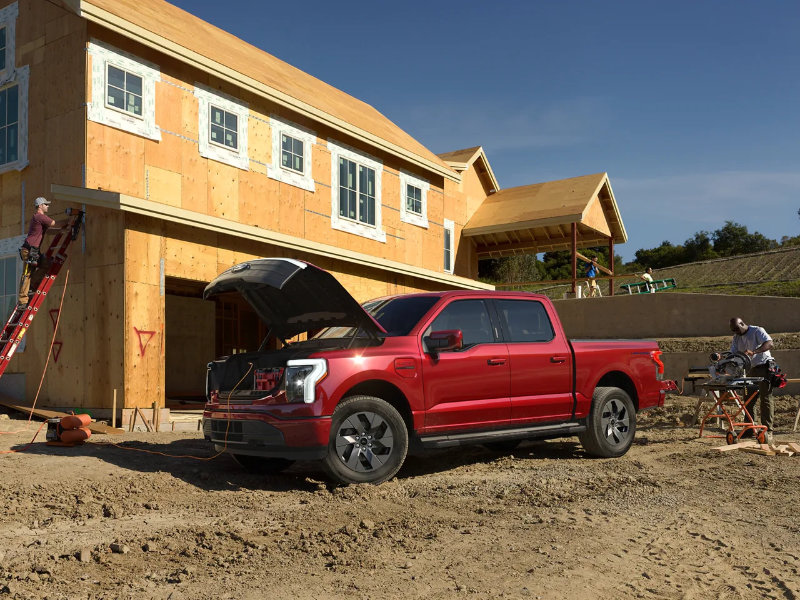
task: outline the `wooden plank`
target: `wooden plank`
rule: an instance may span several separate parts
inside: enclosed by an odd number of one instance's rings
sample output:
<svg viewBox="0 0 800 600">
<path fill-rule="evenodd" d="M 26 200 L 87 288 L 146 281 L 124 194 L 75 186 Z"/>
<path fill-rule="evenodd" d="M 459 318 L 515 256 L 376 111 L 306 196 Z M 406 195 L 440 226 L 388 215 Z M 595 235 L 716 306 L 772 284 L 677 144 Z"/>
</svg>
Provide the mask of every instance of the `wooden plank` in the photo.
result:
<svg viewBox="0 0 800 600">
<path fill-rule="evenodd" d="M 768 456 L 773 456 L 777 453 L 771 450 L 766 450 L 759 448 L 743 448 L 742 451 L 761 455 Z"/>
<path fill-rule="evenodd" d="M 724 446 L 716 447 L 712 449 L 721 452 L 725 452 L 747 448 L 760 447 L 758 443 L 754 441 L 747 441 L 745 442 L 741 442 Z"/>
<path fill-rule="evenodd" d="M 796 453 L 800 453 L 800 444 L 798 443 L 788 443 L 787 445 L 790 450 Z"/>
<path fill-rule="evenodd" d="M 135 407 L 135 410 L 144 423 L 146 427 L 148 432 L 152 432 L 153 428 L 151 424 L 147 418 L 146 420 L 146 418 L 142 412 L 139 407 Z"/>
<path fill-rule="evenodd" d="M 124 433 L 124 430 L 111 427 L 103 423 L 93 422 L 89 424 L 88 428 L 92 433 L 101 434 L 109 434 L 118 435 Z M 64 412 L 40 409 L 33 409 L 33 416 L 41 419 L 62 418 L 70 415 Z M 31 415 L 31 407 L 0 401 L 0 405 L 24 414 Z"/>
</svg>

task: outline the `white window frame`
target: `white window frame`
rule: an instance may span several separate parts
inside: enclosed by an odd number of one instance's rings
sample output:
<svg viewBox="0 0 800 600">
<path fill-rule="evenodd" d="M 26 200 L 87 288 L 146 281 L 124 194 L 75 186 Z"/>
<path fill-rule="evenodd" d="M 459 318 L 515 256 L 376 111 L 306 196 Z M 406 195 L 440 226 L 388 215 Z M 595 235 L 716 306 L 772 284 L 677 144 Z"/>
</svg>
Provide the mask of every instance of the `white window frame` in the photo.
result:
<svg viewBox="0 0 800 600">
<path fill-rule="evenodd" d="M 443 244 L 443 269 L 445 273 L 451 274 L 454 272 L 455 252 L 454 253 L 455 242 L 454 231 L 455 233 L 454 221 L 448 219 L 444 219 Z M 449 270 L 444 264 L 445 252 L 449 250 L 450 260 Z M 450 235 L 450 241 L 449 248 L 444 248 L 444 243 L 446 240 L 445 231 L 449 231 Z"/>
<path fill-rule="evenodd" d="M 275 180 L 312 192 L 316 191 L 312 170 L 312 149 L 316 141 L 316 133 L 274 115 L 270 115 L 270 122 L 272 145 L 272 158 L 271 163 L 267 168 L 267 176 Z M 303 143 L 303 158 L 304 168 L 303 173 L 282 167 L 281 159 L 282 151 L 282 146 L 281 142 L 283 134 L 299 140 Z"/>
<path fill-rule="evenodd" d="M 16 23 L 18 16 L 18 2 L 14 2 L 0 10 L 0 27 L 6 27 L 6 53 L 5 64 L 0 71 L 0 85 L 3 85 L 13 79 L 16 71 L 15 55 L 16 41 Z"/>
<path fill-rule="evenodd" d="M 18 251 L 27 236 L 24 234 L 18 236 L 7 238 L 0 240 L 0 259 L 15 258 L 15 280 L 18 286 L 22 273 L 22 261 L 20 260 Z M 22 342 L 17 346 L 16 352 L 24 352 L 27 338 L 23 338 Z M 19 287 L 17 287 L 14 296 L 15 299 L 14 304 L 17 302 Z M 9 314 L 3 314 L 2 318 L 7 318 Z"/>
<path fill-rule="evenodd" d="M 207 87 L 199 83 L 195 83 L 194 95 L 199 101 L 198 111 L 199 153 L 203 157 L 236 167 L 243 170 L 249 170 L 248 141 L 248 126 L 249 108 L 247 104 L 237 99 Z M 236 115 L 238 119 L 238 149 L 234 150 L 226 146 L 212 142 L 210 138 L 210 109 L 211 105 Z"/>
<path fill-rule="evenodd" d="M 156 141 L 161 141 L 161 132 L 155 121 L 155 86 L 161 79 L 159 67 L 140 58 L 94 39 L 88 44 L 88 52 L 91 58 L 92 66 L 91 101 L 88 106 L 87 119 Z M 121 109 L 107 105 L 107 68 L 109 64 L 142 78 L 142 115 L 138 116 Z"/>
<path fill-rule="evenodd" d="M 29 87 L 29 65 L 15 69 L 13 79 L 0 84 L 0 89 L 10 87 L 15 85 L 18 86 L 18 125 L 17 129 L 18 135 L 17 145 L 18 149 L 18 155 L 16 161 L 0 164 L 0 174 L 14 170 L 20 171 L 28 165 L 28 109 Z"/>
<path fill-rule="evenodd" d="M 400 213 L 401 221 L 424 228 L 428 229 L 427 208 L 427 195 L 430 188 L 430 183 L 426 180 L 417 177 L 410 173 L 401 170 L 399 174 L 401 203 L 400 204 Z M 407 186 L 411 185 L 421 190 L 421 213 L 417 214 L 407 209 Z"/>
<path fill-rule="evenodd" d="M 109 85 L 108 80 L 108 75 L 109 67 L 113 67 L 124 72 L 124 73 L 139 76 L 139 74 L 128 70 L 123 67 L 116 64 L 112 61 L 107 61 L 105 65 L 106 73 L 106 78 L 104 82 L 105 87 L 103 96 L 106 109 L 114 110 L 123 114 L 128 115 L 133 118 L 144 119 L 144 96 L 145 92 L 144 87 L 144 80 L 142 77 L 142 115 L 137 115 L 123 108 L 118 107 L 108 103 L 108 95 L 107 90 Z M 123 89 L 123 93 L 127 93 L 127 89 Z"/>
<path fill-rule="evenodd" d="M 386 242 L 386 234 L 382 227 L 382 181 L 383 163 L 378 159 L 349 146 L 328 139 L 328 148 L 331 153 L 331 193 L 332 197 L 331 228 L 350 233 L 384 243 Z M 375 170 L 375 225 L 369 225 L 339 216 L 339 161 L 340 157 Z"/>
<path fill-rule="evenodd" d="M 209 103 L 209 113 L 214 109 L 223 112 L 223 119 L 229 114 L 236 117 L 237 126 L 236 131 L 236 147 L 231 147 L 224 143 L 217 142 L 212 139 L 211 130 L 213 124 L 209 119 L 208 128 L 209 145 L 211 144 L 229 151 L 238 153 L 239 149 L 239 129 L 240 117 L 238 113 L 231 111 L 229 111 L 213 102 Z M 223 132 L 230 131 L 223 122 L 222 127 Z"/>
</svg>

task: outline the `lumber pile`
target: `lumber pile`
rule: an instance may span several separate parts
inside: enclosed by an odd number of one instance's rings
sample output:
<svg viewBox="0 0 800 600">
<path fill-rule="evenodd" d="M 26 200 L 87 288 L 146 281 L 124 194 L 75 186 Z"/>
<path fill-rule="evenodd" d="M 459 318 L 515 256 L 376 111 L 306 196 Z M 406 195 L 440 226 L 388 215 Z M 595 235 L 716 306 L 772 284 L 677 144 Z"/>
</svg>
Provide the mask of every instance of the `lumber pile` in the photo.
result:
<svg viewBox="0 0 800 600">
<path fill-rule="evenodd" d="M 800 443 L 789 442 L 785 443 L 761 444 L 755 441 L 747 441 L 713 448 L 713 450 L 721 453 L 733 451 L 740 451 L 767 456 L 789 456 L 800 455 Z"/>
</svg>

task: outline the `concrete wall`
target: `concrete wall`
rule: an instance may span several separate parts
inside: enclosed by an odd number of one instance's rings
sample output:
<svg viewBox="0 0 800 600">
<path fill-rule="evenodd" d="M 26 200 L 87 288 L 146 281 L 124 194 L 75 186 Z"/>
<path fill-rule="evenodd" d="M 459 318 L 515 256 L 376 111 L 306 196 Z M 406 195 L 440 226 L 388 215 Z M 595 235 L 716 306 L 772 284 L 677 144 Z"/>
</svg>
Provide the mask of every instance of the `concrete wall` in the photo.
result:
<svg viewBox="0 0 800 600">
<path fill-rule="evenodd" d="M 572 338 L 648 338 L 718 336 L 730 334 L 729 323 L 730 317 L 739 316 L 747 323 L 761 326 L 771 333 L 800 331 L 800 298 L 740 296 L 709 294 L 657 293 L 597 298 L 558 300 L 555 304 L 568 336 Z"/>
</svg>

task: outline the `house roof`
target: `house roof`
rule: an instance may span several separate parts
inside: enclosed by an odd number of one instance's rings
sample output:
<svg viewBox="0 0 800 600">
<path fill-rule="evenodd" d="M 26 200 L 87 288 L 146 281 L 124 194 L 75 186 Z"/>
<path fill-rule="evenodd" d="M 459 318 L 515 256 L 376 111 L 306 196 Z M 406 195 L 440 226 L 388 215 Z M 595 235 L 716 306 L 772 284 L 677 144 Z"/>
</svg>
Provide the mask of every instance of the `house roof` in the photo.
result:
<svg viewBox="0 0 800 600">
<path fill-rule="evenodd" d="M 584 176 L 505 189 L 487 197 L 463 229 L 463 235 L 475 239 L 478 255 L 484 257 L 571 249 L 571 225 L 576 222 L 578 233 L 578 248 L 606 244 L 610 238 L 616 243 L 627 242 L 627 236 L 606 172 Z"/>
<path fill-rule="evenodd" d="M 477 163 L 476 170 L 480 176 L 485 177 L 489 183 L 489 188 L 496 191 L 500 190 L 499 184 L 492 170 L 482 146 L 477 146 L 469 148 L 439 154 L 438 156 L 453 169 L 460 173 L 466 170 L 472 165 Z"/>
<path fill-rule="evenodd" d="M 324 124 L 346 135 L 353 136 L 429 171 L 457 181 L 460 177 L 442 160 L 373 107 L 163 0 L 62 0 L 79 16 L 167 54 Z"/>
</svg>

